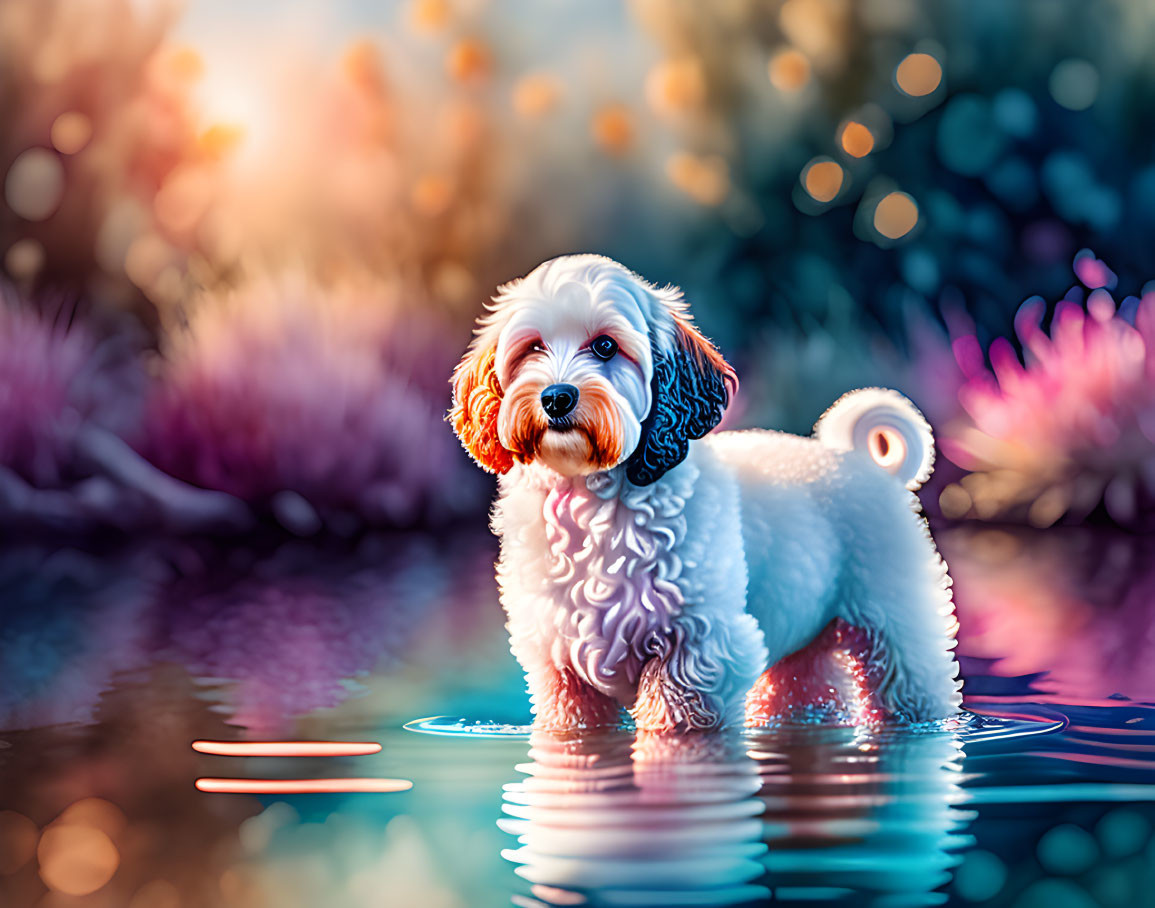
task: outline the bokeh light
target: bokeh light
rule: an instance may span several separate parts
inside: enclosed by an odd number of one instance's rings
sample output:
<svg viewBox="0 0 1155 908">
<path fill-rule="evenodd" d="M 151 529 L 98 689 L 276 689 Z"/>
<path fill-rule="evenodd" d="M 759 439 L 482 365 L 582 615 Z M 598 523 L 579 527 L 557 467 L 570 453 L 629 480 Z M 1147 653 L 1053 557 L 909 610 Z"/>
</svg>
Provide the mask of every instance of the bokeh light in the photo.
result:
<svg viewBox="0 0 1155 908">
<path fill-rule="evenodd" d="M 1093 836 L 1080 826 L 1073 824 L 1061 824 L 1049 830 L 1040 840 L 1037 847 L 1037 854 L 1040 864 L 1048 871 L 1055 874 L 1076 875 L 1084 872 L 1094 866 L 1099 856 L 1098 846 Z"/>
<path fill-rule="evenodd" d="M 491 75 L 494 63 L 492 53 L 488 45 L 479 38 L 464 38 L 452 46 L 446 60 L 446 69 L 452 78 L 461 83 L 478 83 L 484 81 Z"/>
<path fill-rule="evenodd" d="M 78 153 L 87 145 L 92 135 L 92 124 L 88 117 L 82 113 L 73 111 L 60 114 L 54 121 L 51 130 L 51 141 L 56 150 L 63 154 L 69 155 Z"/>
<path fill-rule="evenodd" d="M 58 206 L 64 193 L 64 171 L 59 158 L 54 152 L 41 148 L 32 148 L 19 155 L 9 168 L 5 181 L 5 199 L 9 208 L 18 216 L 31 221 L 41 221 L 51 216 Z"/>
<path fill-rule="evenodd" d="M 633 146 L 635 134 L 634 117 L 628 108 L 621 104 L 613 103 L 604 106 L 596 112 L 591 125 L 592 133 L 598 145 L 604 150 L 614 155 L 624 154 Z"/>
<path fill-rule="evenodd" d="M 1151 837 L 1152 827 L 1148 819 L 1134 809 L 1123 807 L 1114 810 L 1104 816 L 1096 826 L 1095 833 L 1104 854 L 1111 859 L 1127 858 L 1139 853 Z"/>
<path fill-rule="evenodd" d="M 448 0 L 412 0 L 408 10 L 409 21 L 415 29 L 421 32 L 432 33 L 439 31 L 446 27 L 451 20 L 452 11 Z"/>
<path fill-rule="evenodd" d="M 730 185 L 728 165 L 722 156 L 698 156 L 683 152 L 672 155 L 667 162 L 667 174 L 671 182 L 689 196 L 703 205 L 712 206 L 720 204 L 727 196 Z"/>
<path fill-rule="evenodd" d="M 43 832 L 37 849 L 40 876 L 49 889 L 69 896 L 83 896 L 98 891 L 111 880 L 119 864 L 119 853 L 106 832 L 92 826 L 58 823 L 50 826 Z"/>
<path fill-rule="evenodd" d="M 645 95 L 650 106 L 655 112 L 665 115 L 680 115 L 697 109 L 704 103 L 706 91 L 705 78 L 701 61 L 691 55 L 661 62 L 655 65 L 647 76 L 645 86 Z"/>
<path fill-rule="evenodd" d="M 896 191 L 887 194 L 880 200 L 874 210 L 873 223 L 876 230 L 884 237 L 891 240 L 900 238 L 912 231 L 918 222 L 919 216 L 918 206 L 912 197 L 904 192 Z"/>
<path fill-rule="evenodd" d="M 899 88 L 908 95 L 915 97 L 922 97 L 932 93 L 941 85 L 942 75 L 942 67 L 938 60 L 930 54 L 922 53 L 912 53 L 905 57 L 896 68 L 895 80 Z"/>
<path fill-rule="evenodd" d="M 773 54 L 768 64 L 768 73 L 771 84 L 779 91 L 790 93 L 799 91 L 809 82 L 811 71 L 810 63 L 805 54 L 794 48 L 785 48 Z"/>
<path fill-rule="evenodd" d="M 1048 84 L 1051 95 L 1057 103 L 1072 111 L 1086 110 L 1094 104 L 1099 91 L 1099 73 L 1089 61 L 1074 58 L 1061 61 L 1055 66 L 1050 75 Z"/>
<path fill-rule="evenodd" d="M 846 25 L 847 11 L 844 5 L 823 0 L 786 0 L 779 9 L 779 21 L 782 31 L 789 40 L 803 51 L 814 61 L 832 65 L 837 57 Z"/>
<path fill-rule="evenodd" d="M 4 258 L 4 268 L 13 279 L 20 280 L 27 280 L 35 276 L 43 266 L 45 262 L 46 255 L 43 245 L 37 240 L 30 238 L 24 238 L 14 243 L 6 252 Z"/>
<path fill-rule="evenodd" d="M 550 73 L 533 73 L 525 76 L 518 80 L 513 89 L 512 100 L 514 109 L 522 118 L 531 119 L 541 117 L 553 111 L 558 106 L 562 93 L 560 81 Z"/>
<path fill-rule="evenodd" d="M 844 172 L 842 167 L 836 162 L 827 158 L 818 158 L 809 163 L 803 172 L 802 179 L 804 187 L 809 195 L 817 201 L 824 203 L 832 201 L 841 191 L 844 180 Z"/>
<path fill-rule="evenodd" d="M 0 875 L 10 875 L 22 868 L 35 855 L 39 833 L 36 824 L 26 816 L 11 810 L 1 810 L 0 815 Z"/>
<path fill-rule="evenodd" d="M 452 203 L 453 197 L 453 189 L 449 180 L 446 176 L 438 174 L 425 174 L 415 182 L 411 191 L 411 199 L 415 210 L 428 217 L 434 217 L 446 211 Z"/>
<path fill-rule="evenodd" d="M 990 900 L 1000 893 L 1006 883 L 1008 874 L 1006 864 L 996 855 L 982 849 L 974 849 L 967 852 L 955 872 L 954 885 L 955 891 L 964 899 L 974 902 L 982 902 Z"/>
<path fill-rule="evenodd" d="M 844 124 L 840 131 L 839 143 L 844 151 L 853 158 L 860 158 L 866 156 L 874 149 L 875 143 L 874 136 L 868 127 L 862 123 L 852 120 Z"/>
</svg>

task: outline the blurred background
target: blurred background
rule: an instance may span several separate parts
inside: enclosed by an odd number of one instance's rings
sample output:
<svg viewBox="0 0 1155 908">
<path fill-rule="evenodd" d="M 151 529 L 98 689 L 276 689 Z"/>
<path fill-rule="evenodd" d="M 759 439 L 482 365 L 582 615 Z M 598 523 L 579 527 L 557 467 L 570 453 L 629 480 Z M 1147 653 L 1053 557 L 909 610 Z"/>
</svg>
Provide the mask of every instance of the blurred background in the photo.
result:
<svg viewBox="0 0 1155 908">
<path fill-rule="evenodd" d="M 513 752 L 420 751 L 398 727 L 431 712 L 522 722 L 528 706 L 500 624 L 485 523 L 494 484 L 467 459 L 445 422 L 450 375 L 493 288 L 559 253 L 603 252 L 659 283 L 676 283 L 743 381 L 725 424 L 804 432 L 844 390 L 869 384 L 900 388 L 925 411 L 940 444 L 935 476 L 921 495 L 955 579 L 969 705 L 1058 710 L 1071 725 L 1035 764 L 1021 754 L 992 770 L 1021 825 L 970 817 L 981 848 L 959 837 L 905 901 L 1133 905 L 1150 886 L 1150 805 L 1108 822 L 1115 800 L 1150 801 L 1155 718 L 1137 705 L 1155 698 L 1155 588 L 1148 532 L 1155 526 L 1155 159 L 1155 7 L 1126 0 L 630 0 L 227 1 L 213 0 L 1 0 L 0 5 L 0 780 L 0 840 L 23 859 L 0 864 L 5 903 L 124 905 L 508 904 L 496 815 Z M 195 793 L 192 737 L 400 735 L 384 766 L 419 782 L 410 801 L 301 804 Z M 110 871 L 81 883 L 54 872 L 46 831 L 75 805 L 118 855 L 91 837 L 75 854 Z M 1130 787 L 1025 814 L 1015 785 L 1027 778 Z M 340 892 L 329 876 L 371 828 L 377 850 Z M 284 887 L 285 866 L 312 848 L 333 860 L 297 868 L 309 878 Z M 440 843 L 450 842 L 463 865 L 444 878 Z M 841 843 L 862 831 L 858 815 L 828 834 Z M 176 825 L 203 830 L 195 846 L 175 835 Z M 378 881 L 409 879 L 388 901 Z M 943 778 L 932 800 L 958 802 Z M 958 766 L 932 748 L 926 765 Z"/>
</svg>

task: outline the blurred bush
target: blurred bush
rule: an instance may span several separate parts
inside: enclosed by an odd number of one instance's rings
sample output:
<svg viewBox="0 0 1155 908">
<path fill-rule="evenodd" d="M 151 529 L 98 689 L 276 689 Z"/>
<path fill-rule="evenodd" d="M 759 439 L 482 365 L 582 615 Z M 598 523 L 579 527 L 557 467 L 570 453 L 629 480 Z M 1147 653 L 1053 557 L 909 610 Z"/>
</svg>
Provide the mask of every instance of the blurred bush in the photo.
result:
<svg viewBox="0 0 1155 908">
<path fill-rule="evenodd" d="M 268 28 L 280 9 L 263 1 L 240 13 L 202 0 L 187 4 L 10 0 L 0 10 L 0 112 L 9 126 L 1 140 L 0 268 L 30 298 L 53 291 L 138 318 L 163 356 L 140 449 L 179 478 L 242 498 L 259 513 L 286 490 L 317 511 L 342 510 L 368 521 L 427 520 L 482 501 L 460 497 L 460 470 L 440 457 L 449 431 L 431 416 L 447 403 L 447 368 L 490 288 L 553 254 L 588 249 L 610 254 L 654 279 L 682 284 L 704 325 L 740 367 L 744 391 L 734 421 L 802 431 L 849 385 L 891 384 L 909 393 L 940 429 L 958 417 L 961 385 L 973 403 L 976 372 L 958 369 L 949 343 L 969 333 L 983 351 L 993 337 L 1009 335 L 1018 302 L 1032 294 L 1061 298 L 1076 249 L 1092 247 L 1113 265 L 1124 294 L 1148 276 L 1155 178 L 1145 115 L 1155 101 L 1155 69 L 1149 61 L 1155 11 L 1136 3 L 799 0 L 702 4 L 690 0 L 494 5 L 425 0 L 379 5 L 346 4 L 294 31 Z M 372 383 L 381 382 L 378 406 L 337 430 L 317 402 L 336 401 L 350 413 L 365 406 Z M 330 451 L 306 451 L 306 434 L 323 426 L 337 440 Z M 337 302 L 351 287 L 369 288 L 360 307 Z M 1110 518 L 1131 522 L 1137 503 L 1107 507 Z M 310 364 L 312 383 L 292 373 L 295 356 Z M 1107 461 L 1136 460 L 1099 443 Z M 1056 456 L 1079 472 L 1087 458 Z M 1086 507 L 1057 508 L 1076 520 Z M 247 435 L 251 417 L 266 435 Z"/>
<path fill-rule="evenodd" d="M 425 518 L 439 521 L 482 504 L 482 485 L 451 433 L 444 429 L 444 382 L 456 359 L 456 345 L 432 313 L 401 317 L 381 304 L 381 290 L 322 291 L 299 282 L 253 285 L 240 292 L 208 297 L 190 313 L 187 324 L 166 335 L 156 388 L 147 413 L 145 449 L 153 461 L 175 476 L 205 488 L 220 490 L 273 513 L 288 528 L 306 535 L 319 530 L 323 522 L 407 526 Z"/>
</svg>

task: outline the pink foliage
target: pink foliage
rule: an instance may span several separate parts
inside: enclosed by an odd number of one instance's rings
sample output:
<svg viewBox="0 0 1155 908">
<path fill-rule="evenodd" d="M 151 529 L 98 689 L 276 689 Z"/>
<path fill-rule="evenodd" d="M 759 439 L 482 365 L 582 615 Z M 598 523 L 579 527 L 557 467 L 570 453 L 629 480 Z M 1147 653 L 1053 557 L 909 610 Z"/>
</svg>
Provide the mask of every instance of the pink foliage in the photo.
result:
<svg viewBox="0 0 1155 908">
<path fill-rule="evenodd" d="M 998 338 L 989 349 L 990 368 L 986 366 L 976 337 L 956 337 L 952 347 L 965 379 L 958 397 L 967 417 L 948 426 L 940 445 L 948 458 L 972 474 L 943 492 L 940 502 L 947 516 L 975 515 L 982 518 L 1023 519 L 1040 526 L 1087 515 L 1101 503 L 1116 522 L 1134 523 L 1155 498 L 1155 289 L 1146 290 L 1141 299 L 1129 296 L 1118 309 L 1107 287 L 1115 277 L 1100 261 L 1082 252 L 1075 262 L 1076 272 L 1092 289 L 1084 307 L 1079 290 L 1057 304 L 1047 333 L 1041 326 L 1047 304 L 1037 296 L 1025 301 L 1015 318 L 1015 328 L 1023 348 L 1023 363 L 1008 339 Z"/>
</svg>

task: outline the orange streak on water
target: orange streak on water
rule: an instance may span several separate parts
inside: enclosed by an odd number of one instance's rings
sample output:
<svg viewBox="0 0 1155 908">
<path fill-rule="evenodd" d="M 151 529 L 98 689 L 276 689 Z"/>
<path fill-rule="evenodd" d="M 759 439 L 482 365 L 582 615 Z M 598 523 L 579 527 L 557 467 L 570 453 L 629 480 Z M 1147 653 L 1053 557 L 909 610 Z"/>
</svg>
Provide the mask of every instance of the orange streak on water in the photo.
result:
<svg viewBox="0 0 1155 908">
<path fill-rule="evenodd" d="M 382 749 L 380 744 L 369 742 L 278 741 L 262 742 L 232 742 L 199 740 L 192 743 L 193 750 L 207 754 L 231 756 L 310 757 L 332 757 L 366 755 L 378 753 Z"/>
<path fill-rule="evenodd" d="M 273 794 L 317 793 L 343 793 L 356 792 L 381 793 L 405 791 L 412 788 L 412 782 L 401 779 L 375 778 L 295 779 L 285 780 L 204 778 L 198 778 L 195 784 L 197 789 L 204 792 L 224 793 Z"/>
</svg>

